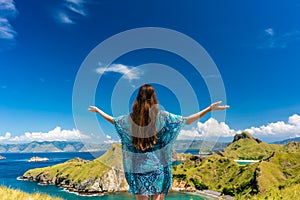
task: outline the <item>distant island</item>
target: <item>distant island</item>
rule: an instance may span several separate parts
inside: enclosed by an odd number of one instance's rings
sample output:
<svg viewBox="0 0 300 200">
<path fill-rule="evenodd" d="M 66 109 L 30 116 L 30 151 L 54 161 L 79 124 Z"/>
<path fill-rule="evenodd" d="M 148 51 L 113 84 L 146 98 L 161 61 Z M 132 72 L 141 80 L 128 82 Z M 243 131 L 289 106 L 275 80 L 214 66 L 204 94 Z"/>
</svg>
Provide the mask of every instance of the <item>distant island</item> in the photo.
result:
<svg viewBox="0 0 300 200">
<path fill-rule="evenodd" d="M 7 158 L 5 157 L 0 155 L 0 160 L 5 160 Z"/>
<path fill-rule="evenodd" d="M 111 145 L 112 144 L 103 143 L 99 144 L 93 143 L 85 143 L 77 141 L 49 141 L 39 142 L 35 141 L 33 142 L 28 143 L 8 144 L 0 144 L 0 153 L 10 153 L 14 152 L 18 153 L 39 152 L 87 152 L 102 151 L 106 151 Z"/>
<path fill-rule="evenodd" d="M 40 162 L 46 161 L 50 160 L 47 158 L 43 158 L 36 156 L 32 157 L 27 161 L 30 162 Z"/>
<path fill-rule="evenodd" d="M 203 157 L 196 155 L 186 154 L 178 156 L 183 160 L 181 164 L 173 166 L 173 182 L 172 187 L 174 190 L 196 192 L 201 193 L 201 191 L 216 191 L 216 194 L 233 196 L 237 199 L 295 199 L 299 197 L 298 193 L 293 191 L 300 191 L 299 171 L 300 169 L 300 143 L 295 142 L 291 142 L 284 146 L 276 144 L 267 144 L 255 138 L 246 132 L 236 135 L 233 141 L 222 151 L 216 152 L 209 156 Z M 80 194 L 98 194 L 122 191 L 127 191 L 128 187 L 124 175 L 122 164 L 121 144 L 113 144 L 105 154 L 98 158 L 92 161 L 88 161 L 78 158 L 72 159 L 64 163 L 49 167 L 34 169 L 25 172 L 21 178 L 25 180 L 36 181 L 43 184 L 54 184 Z M 259 160 L 258 162 L 247 165 L 239 165 L 233 160 Z"/>
<path fill-rule="evenodd" d="M 112 144 L 113 143 L 89 143 L 77 141 L 49 141 L 39 142 L 35 141 L 30 143 L 10 144 L 0 144 L 0 153 L 7 153 L 16 152 L 20 153 L 37 152 L 88 152 L 103 151 L 107 151 Z M 184 140 L 177 140 L 174 145 L 174 149 L 179 150 L 196 149 L 200 148 L 203 141 L 199 140 L 198 141 Z M 212 143 L 209 145 L 217 149 L 224 149 L 229 143 L 216 142 L 218 143 L 205 141 L 205 144 Z"/>
</svg>

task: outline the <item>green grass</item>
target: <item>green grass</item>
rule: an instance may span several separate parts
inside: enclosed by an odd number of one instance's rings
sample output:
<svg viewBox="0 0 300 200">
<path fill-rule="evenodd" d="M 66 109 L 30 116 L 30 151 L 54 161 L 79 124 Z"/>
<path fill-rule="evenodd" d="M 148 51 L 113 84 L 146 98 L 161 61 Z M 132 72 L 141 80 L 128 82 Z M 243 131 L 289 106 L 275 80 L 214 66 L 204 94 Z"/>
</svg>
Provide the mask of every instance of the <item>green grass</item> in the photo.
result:
<svg viewBox="0 0 300 200">
<path fill-rule="evenodd" d="M 20 191 L 21 190 L 10 189 L 3 186 L 0 186 L 0 196 L 1 200 L 63 200 L 60 198 L 56 198 L 43 194 L 37 193 L 31 194 Z"/>
</svg>

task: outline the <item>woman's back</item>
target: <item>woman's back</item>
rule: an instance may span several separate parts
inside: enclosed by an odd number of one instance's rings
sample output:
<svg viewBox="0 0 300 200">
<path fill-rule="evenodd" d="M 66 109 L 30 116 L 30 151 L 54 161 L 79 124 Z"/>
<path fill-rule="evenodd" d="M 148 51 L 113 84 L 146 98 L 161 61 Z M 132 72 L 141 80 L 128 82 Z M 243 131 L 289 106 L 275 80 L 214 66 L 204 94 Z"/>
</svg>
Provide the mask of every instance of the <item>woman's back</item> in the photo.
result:
<svg viewBox="0 0 300 200">
<path fill-rule="evenodd" d="M 158 194 L 162 193 L 167 194 L 172 182 L 171 170 L 172 162 L 172 146 L 185 122 L 185 118 L 181 116 L 172 114 L 165 111 L 159 111 L 156 121 L 156 126 L 157 134 L 156 143 L 151 147 L 145 150 L 144 151 L 134 146 L 132 142 L 131 122 L 130 115 L 122 116 L 114 118 L 115 127 L 118 134 L 121 139 L 123 156 L 123 162 L 126 179 L 129 180 L 130 191 L 135 194 L 150 195 Z"/>
</svg>

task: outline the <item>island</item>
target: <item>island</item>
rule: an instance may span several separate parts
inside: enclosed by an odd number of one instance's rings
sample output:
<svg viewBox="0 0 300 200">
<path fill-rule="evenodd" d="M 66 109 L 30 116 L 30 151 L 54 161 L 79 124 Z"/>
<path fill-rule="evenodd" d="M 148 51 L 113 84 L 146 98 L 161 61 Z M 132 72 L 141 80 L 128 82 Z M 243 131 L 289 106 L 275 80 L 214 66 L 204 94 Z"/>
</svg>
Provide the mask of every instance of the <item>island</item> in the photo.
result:
<svg viewBox="0 0 300 200">
<path fill-rule="evenodd" d="M 28 161 L 29 162 L 42 162 L 50 160 L 49 159 L 45 157 L 46 158 L 37 157 L 39 156 L 33 156 L 35 157 L 31 157 Z"/>
<path fill-rule="evenodd" d="M 5 157 L 0 155 L 0 160 L 5 160 L 7 158 Z"/>
</svg>

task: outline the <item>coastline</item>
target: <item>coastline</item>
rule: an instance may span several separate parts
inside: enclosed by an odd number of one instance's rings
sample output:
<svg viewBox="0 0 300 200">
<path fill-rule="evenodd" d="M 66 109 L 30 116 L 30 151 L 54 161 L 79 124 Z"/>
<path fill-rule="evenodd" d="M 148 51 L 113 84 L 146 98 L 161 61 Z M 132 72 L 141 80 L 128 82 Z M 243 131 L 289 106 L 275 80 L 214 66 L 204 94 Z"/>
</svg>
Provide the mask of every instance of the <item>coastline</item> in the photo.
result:
<svg viewBox="0 0 300 200">
<path fill-rule="evenodd" d="M 42 183 L 38 181 L 34 180 L 30 180 L 29 178 L 25 178 L 24 176 L 20 176 L 16 178 L 16 179 L 20 181 L 25 181 L 34 182 L 40 185 L 44 185 L 45 186 L 50 185 L 54 185 L 59 188 L 61 188 L 66 192 L 74 194 L 78 196 L 85 196 L 89 197 L 98 196 L 102 196 L 104 195 L 118 193 L 122 192 L 126 192 L 128 191 L 119 190 L 121 191 L 109 192 L 104 191 L 94 192 L 89 192 L 79 191 L 74 188 L 66 186 L 67 185 L 61 185 L 53 183 Z"/>
<path fill-rule="evenodd" d="M 180 192 L 193 194 L 198 195 L 199 195 L 211 198 L 213 200 L 217 200 L 221 198 L 224 200 L 231 200 L 235 199 L 231 196 L 227 195 L 222 195 L 220 192 L 212 190 L 189 190 L 180 188 L 172 187 L 170 191 Z"/>
<path fill-rule="evenodd" d="M 210 198 L 212 200 L 217 200 L 221 198 L 225 200 L 230 200 L 235 199 L 232 197 L 227 195 L 225 196 L 221 195 L 221 193 L 216 191 L 210 190 L 189 190 L 182 188 L 171 187 L 170 192 L 178 192 L 191 194 L 195 195 L 199 195 Z M 68 187 L 64 187 L 64 185 L 48 184 L 42 184 L 43 185 L 55 185 L 58 187 L 63 189 L 63 191 L 74 194 L 78 196 L 87 196 L 85 197 L 101 196 L 118 193 L 128 192 L 129 191 L 125 191 L 105 192 L 86 192 L 78 191 L 73 188 Z M 41 183 L 40 183 L 36 181 L 30 180 L 21 176 L 16 178 L 18 179 L 16 180 L 24 181 L 37 182 L 37 184 L 41 184 Z"/>
</svg>

